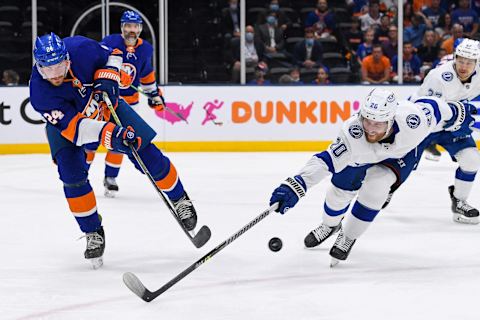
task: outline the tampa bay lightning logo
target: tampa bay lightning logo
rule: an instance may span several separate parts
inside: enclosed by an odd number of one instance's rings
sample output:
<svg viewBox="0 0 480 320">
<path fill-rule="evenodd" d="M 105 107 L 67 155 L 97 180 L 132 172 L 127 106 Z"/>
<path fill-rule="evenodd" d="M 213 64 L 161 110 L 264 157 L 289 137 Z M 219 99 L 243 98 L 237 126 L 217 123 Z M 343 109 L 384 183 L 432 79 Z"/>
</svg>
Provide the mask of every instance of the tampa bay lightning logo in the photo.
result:
<svg viewBox="0 0 480 320">
<path fill-rule="evenodd" d="M 415 129 L 420 125 L 421 121 L 419 116 L 415 114 L 411 114 L 407 116 L 406 120 L 407 124 L 411 129 Z"/>
<path fill-rule="evenodd" d="M 353 138 L 358 139 L 362 137 L 363 135 L 363 130 L 361 126 L 359 125 L 353 125 L 348 128 L 350 134 Z"/>
<path fill-rule="evenodd" d="M 442 73 L 442 78 L 446 81 L 448 82 L 453 80 L 453 73 L 451 72 L 446 72 Z"/>
<path fill-rule="evenodd" d="M 394 101 L 395 101 L 395 96 L 393 93 L 387 97 L 387 102 L 391 102 L 390 103 Z"/>
</svg>

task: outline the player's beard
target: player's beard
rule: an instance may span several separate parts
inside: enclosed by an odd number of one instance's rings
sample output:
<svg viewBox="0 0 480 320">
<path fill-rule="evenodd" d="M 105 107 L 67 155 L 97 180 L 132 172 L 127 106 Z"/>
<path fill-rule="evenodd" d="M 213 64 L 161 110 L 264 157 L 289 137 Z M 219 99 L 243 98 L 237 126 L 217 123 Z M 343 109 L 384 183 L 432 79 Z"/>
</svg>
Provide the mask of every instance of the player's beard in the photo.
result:
<svg viewBox="0 0 480 320">
<path fill-rule="evenodd" d="M 376 143 L 382 140 L 386 137 L 386 132 L 372 132 L 370 133 L 365 130 L 365 136 L 366 140 L 370 143 Z"/>
<path fill-rule="evenodd" d="M 57 87 L 62 85 L 64 81 L 65 77 L 63 76 L 59 76 L 61 77 L 52 78 L 48 79 L 48 80 L 52 85 Z"/>
<path fill-rule="evenodd" d="M 124 34 L 124 39 L 127 45 L 132 46 L 134 46 L 136 44 L 138 37 L 138 35 L 134 32 L 129 32 Z"/>
</svg>

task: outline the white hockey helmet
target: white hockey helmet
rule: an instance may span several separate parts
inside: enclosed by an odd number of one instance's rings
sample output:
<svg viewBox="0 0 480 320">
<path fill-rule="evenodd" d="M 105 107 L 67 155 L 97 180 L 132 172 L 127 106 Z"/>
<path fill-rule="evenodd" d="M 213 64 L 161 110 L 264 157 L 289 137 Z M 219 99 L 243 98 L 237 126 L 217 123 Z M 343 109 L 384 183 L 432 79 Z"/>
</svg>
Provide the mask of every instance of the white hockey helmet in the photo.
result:
<svg viewBox="0 0 480 320">
<path fill-rule="evenodd" d="M 469 59 L 476 60 L 478 64 L 480 57 L 480 42 L 472 39 L 464 38 L 458 45 L 455 49 L 455 52 L 454 57 L 459 56 L 459 57 L 463 57 Z"/>
<path fill-rule="evenodd" d="M 398 104 L 394 93 L 391 91 L 383 89 L 373 89 L 366 98 L 363 104 L 360 109 L 360 115 L 364 118 L 374 121 L 381 122 L 387 122 L 392 121 L 395 115 L 396 109 Z"/>
</svg>

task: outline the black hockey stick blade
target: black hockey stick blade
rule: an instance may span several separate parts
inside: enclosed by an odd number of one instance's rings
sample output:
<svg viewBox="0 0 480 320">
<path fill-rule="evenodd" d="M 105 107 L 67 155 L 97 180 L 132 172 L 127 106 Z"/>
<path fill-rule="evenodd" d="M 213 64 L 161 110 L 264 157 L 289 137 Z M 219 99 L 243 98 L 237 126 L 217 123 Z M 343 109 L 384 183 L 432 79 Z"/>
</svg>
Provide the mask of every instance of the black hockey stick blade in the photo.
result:
<svg viewBox="0 0 480 320">
<path fill-rule="evenodd" d="M 208 227 L 208 226 L 203 225 L 197 233 L 192 239 L 193 244 L 198 248 L 200 248 L 210 239 L 211 235 L 211 231 Z"/>
<path fill-rule="evenodd" d="M 149 299 L 151 292 L 147 289 L 145 287 L 142 283 L 138 278 L 137 276 L 130 272 L 127 272 L 123 274 L 123 281 L 125 284 L 132 292 L 145 301 L 148 302 L 152 301 L 154 299 Z"/>
</svg>

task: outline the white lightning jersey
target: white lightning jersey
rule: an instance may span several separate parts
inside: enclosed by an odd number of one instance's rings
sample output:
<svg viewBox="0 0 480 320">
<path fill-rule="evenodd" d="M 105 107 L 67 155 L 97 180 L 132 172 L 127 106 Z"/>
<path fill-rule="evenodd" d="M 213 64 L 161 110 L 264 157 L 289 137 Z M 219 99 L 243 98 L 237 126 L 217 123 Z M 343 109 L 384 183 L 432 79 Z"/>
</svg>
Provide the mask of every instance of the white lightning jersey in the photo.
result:
<svg viewBox="0 0 480 320">
<path fill-rule="evenodd" d="M 338 173 L 348 166 L 355 167 L 378 163 L 387 159 L 399 159 L 418 146 L 430 133 L 442 130 L 445 122 L 453 117 L 453 112 L 445 101 L 434 97 L 421 97 L 414 103 L 407 100 L 400 101 L 396 112 L 393 128 L 394 132 L 391 136 L 376 143 L 371 143 L 366 140 L 365 133 L 360 119 L 357 113 L 345 121 L 337 138 L 326 151 L 312 157 L 299 172 L 307 185 L 307 189 L 318 183 L 331 173 Z M 423 98 L 427 102 L 422 102 Z"/>
<path fill-rule="evenodd" d="M 446 101 L 453 100 L 471 100 L 480 95 L 480 70 L 477 68 L 472 77 L 470 82 L 462 83 L 458 78 L 455 70 L 454 69 L 454 61 L 449 61 L 444 64 L 430 71 L 417 92 L 413 97 L 422 96 L 433 96 L 445 99 Z"/>
</svg>

